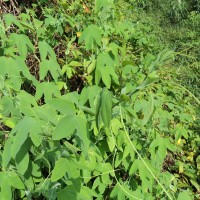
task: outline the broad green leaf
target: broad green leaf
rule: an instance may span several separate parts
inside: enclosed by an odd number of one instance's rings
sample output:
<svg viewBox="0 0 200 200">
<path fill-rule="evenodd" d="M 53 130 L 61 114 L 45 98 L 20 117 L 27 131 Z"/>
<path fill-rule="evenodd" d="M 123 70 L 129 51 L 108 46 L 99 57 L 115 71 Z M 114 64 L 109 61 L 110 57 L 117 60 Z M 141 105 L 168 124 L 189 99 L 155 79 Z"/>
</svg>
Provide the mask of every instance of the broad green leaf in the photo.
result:
<svg viewBox="0 0 200 200">
<path fill-rule="evenodd" d="M 12 44 L 16 45 L 16 46 L 21 57 L 25 60 L 26 56 L 27 56 L 28 50 L 29 49 L 32 51 L 30 52 L 34 52 L 35 50 L 33 45 L 30 40 L 26 35 L 13 33 L 11 34 L 9 39 L 11 40 Z"/>
<path fill-rule="evenodd" d="M 112 0 L 95 0 L 95 10 L 98 11 L 99 11 L 103 8 L 107 8 L 109 6 L 110 7 L 114 6 L 114 1 Z"/>
<path fill-rule="evenodd" d="M 40 70 L 39 72 L 40 76 L 40 80 L 43 80 L 46 76 L 48 72 L 50 72 L 52 77 L 53 77 L 54 81 L 57 82 L 58 80 L 58 78 L 61 74 L 61 69 L 59 65 L 56 60 L 52 59 L 53 60 L 42 60 L 40 63 Z"/>
<path fill-rule="evenodd" d="M 54 97 L 60 97 L 61 95 L 60 91 L 56 84 L 53 82 L 43 82 L 37 85 L 36 95 L 35 93 L 35 97 L 38 101 L 44 94 L 44 97 L 45 101 L 53 98 Z"/>
<path fill-rule="evenodd" d="M 67 198 L 68 199 L 69 199 L 73 200 L 78 199 L 77 196 L 77 192 L 74 186 L 72 185 L 68 185 L 68 186 L 63 189 L 64 190 L 59 191 L 58 196 L 58 200 L 63 200 Z"/>
<path fill-rule="evenodd" d="M 14 199 L 12 197 L 12 193 L 11 186 L 8 184 L 7 179 L 7 174 L 2 172 L 0 175 L 1 180 L 0 181 L 1 184 L 0 185 L 1 189 L 0 194 L 1 200 L 10 200 Z"/>
<path fill-rule="evenodd" d="M 7 29 L 10 25 L 15 24 L 17 26 L 18 26 L 19 29 L 23 31 L 24 31 L 24 28 L 21 24 L 19 20 L 17 20 L 15 16 L 11 14 L 6 14 L 4 17 L 4 18 L 6 25 Z"/>
<path fill-rule="evenodd" d="M 190 180 L 191 184 L 198 190 L 196 191 L 200 191 L 200 185 L 195 181 L 191 179 Z"/>
<path fill-rule="evenodd" d="M 34 109 L 33 109 L 35 113 L 36 114 L 38 119 L 41 119 L 47 122 L 51 122 L 52 124 L 56 125 L 58 120 L 58 115 L 55 109 L 49 105 L 47 104 L 45 104 L 41 106 L 34 107 Z"/>
<path fill-rule="evenodd" d="M 173 60 L 174 58 L 174 52 L 167 49 L 165 49 L 159 53 L 156 59 L 155 63 L 158 65 L 158 64 L 163 65 L 167 62 Z"/>
<path fill-rule="evenodd" d="M 20 74 L 20 70 L 18 65 L 17 62 L 14 61 L 16 60 L 10 57 L 2 57 L 4 56 L 0 57 L 0 67 L 1 65 L 0 71 L 0 75 L 3 77 L 7 76 L 4 82 L 4 84 L 5 84 L 9 87 L 17 91 L 19 91 L 21 87 L 22 82 L 22 78 Z"/>
<path fill-rule="evenodd" d="M 29 154 L 27 151 L 24 156 L 23 154 L 25 153 L 21 151 L 23 151 L 22 148 L 18 154 L 17 153 L 16 160 L 16 165 L 17 169 L 20 173 L 21 174 L 25 174 L 26 170 L 28 169 L 29 163 Z M 21 154 L 23 155 L 20 155 Z"/>
<path fill-rule="evenodd" d="M 93 200 L 94 198 L 92 197 L 98 197 L 97 193 L 93 190 L 88 187 L 84 186 L 83 187 L 82 185 L 81 190 L 78 194 L 78 199 L 82 199 Z"/>
<path fill-rule="evenodd" d="M 24 130 L 22 127 L 23 126 L 29 125 L 25 123 L 25 120 L 22 120 L 16 127 L 17 130 L 15 131 L 15 129 L 13 129 L 13 132 L 16 132 L 17 132 L 17 133 L 14 138 L 13 141 L 13 143 L 11 149 L 11 154 L 14 159 L 19 151 L 20 151 L 21 147 L 27 139 L 28 137 L 29 131 L 25 129 L 27 129 L 27 126 Z"/>
<path fill-rule="evenodd" d="M 47 58 L 50 60 L 54 61 L 58 60 L 56 58 L 56 55 L 53 49 L 52 48 L 47 42 L 43 41 L 39 41 L 38 45 L 41 59 L 42 61 L 47 60 Z"/>
<path fill-rule="evenodd" d="M 63 99 L 59 98 L 55 98 L 53 99 L 47 100 L 46 103 L 54 108 L 58 111 L 63 114 L 67 114 L 66 115 L 68 114 L 75 115 L 75 108 L 74 104 L 70 101 Z"/>
<path fill-rule="evenodd" d="M 119 183 L 117 183 L 114 188 L 113 188 L 111 193 L 110 194 L 111 199 L 112 198 L 116 197 L 121 189 L 119 185 Z"/>
<path fill-rule="evenodd" d="M 35 114 L 33 110 L 33 107 L 37 107 L 37 103 L 35 97 L 28 93 L 23 90 L 20 90 L 19 94 L 17 95 L 17 99 L 19 103 L 19 111 L 24 114 L 23 115 L 32 117 L 36 115 Z"/>
<path fill-rule="evenodd" d="M 107 88 L 110 88 L 111 84 L 111 77 L 109 73 L 109 68 L 105 68 L 105 69 L 101 71 L 102 80 L 104 84 L 105 84 Z"/>
<path fill-rule="evenodd" d="M 16 126 L 11 132 L 11 134 L 15 134 L 14 138 L 13 139 L 13 143 L 11 149 L 11 154 L 13 158 L 15 158 L 17 154 L 20 150 L 22 146 L 25 142 L 30 134 L 30 137 L 33 142 L 36 146 L 39 146 L 42 141 L 40 140 L 36 142 L 35 140 L 32 140 L 32 136 L 34 137 L 39 135 L 41 132 L 41 130 L 34 118 L 28 117 L 24 117 Z"/>
<path fill-rule="evenodd" d="M 80 37 L 78 42 L 81 43 L 84 41 L 85 43 L 86 49 L 92 49 L 93 45 L 96 44 L 99 46 L 101 46 L 101 29 L 96 25 L 90 25 L 82 32 L 81 37 Z"/>
<path fill-rule="evenodd" d="M 141 100 L 136 101 L 135 105 L 134 106 L 135 111 L 137 112 L 141 110 L 142 110 L 144 117 L 143 115 L 142 123 L 143 127 L 146 123 L 147 125 L 147 123 L 150 119 L 154 110 L 154 100 L 152 96 L 151 95 L 149 101 L 143 99 Z"/>
<path fill-rule="evenodd" d="M 78 142 L 82 148 L 85 153 L 89 148 L 90 142 L 88 134 L 88 129 L 87 120 L 83 117 L 79 115 L 77 116 L 76 114 L 75 116 L 71 115 L 66 115 L 68 116 L 63 117 L 58 123 L 54 131 L 53 135 L 53 139 L 56 140 L 60 140 L 60 139 L 68 137 L 75 133 L 78 137 L 79 138 Z M 76 129 L 76 133 L 75 131 Z"/>
<path fill-rule="evenodd" d="M 115 69 L 114 65 L 115 63 L 114 61 L 109 54 L 110 53 L 105 52 L 98 54 L 97 60 L 95 74 L 95 82 L 97 86 L 102 78 L 103 83 L 105 84 L 107 88 L 110 88 L 111 84 L 111 78 L 117 85 L 118 83 L 118 77 L 116 73 L 115 74 Z"/>
<path fill-rule="evenodd" d="M 16 56 L 15 59 L 16 64 L 17 62 L 17 66 L 20 71 L 24 76 L 25 77 L 29 80 L 31 80 L 36 81 L 32 75 L 31 75 L 27 66 L 25 62 L 21 56 Z"/>
<path fill-rule="evenodd" d="M 11 137 L 7 139 L 5 143 L 2 157 L 2 167 L 5 168 L 6 168 L 11 158 L 11 151 L 12 141 L 12 137 Z"/>
<path fill-rule="evenodd" d="M 106 127 L 110 127 L 110 125 L 112 114 L 112 94 L 111 92 L 106 89 L 108 88 L 104 88 L 101 93 L 101 97 L 100 95 L 101 101 L 101 106 L 100 111 L 102 120 Z"/>
<path fill-rule="evenodd" d="M 51 181 L 54 182 L 60 179 L 65 175 L 68 170 L 69 166 L 69 163 L 67 159 L 65 158 L 60 158 L 56 163 L 54 168 L 52 172 Z"/>
<path fill-rule="evenodd" d="M 67 115 L 60 119 L 53 133 L 53 140 L 59 140 L 63 138 L 66 138 L 70 136 L 75 133 L 76 127 L 77 125 L 75 120 L 75 116 L 71 115 Z"/>
<path fill-rule="evenodd" d="M 79 67 L 83 66 L 83 64 L 79 62 L 75 61 L 71 61 L 68 65 L 74 67 Z"/>
<path fill-rule="evenodd" d="M 20 189 L 25 189 L 24 183 L 23 182 L 20 178 L 15 171 L 10 171 L 5 174 L 6 175 L 6 179 L 7 179 L 9 185 L 15 188 Z"/>
<path fill-rule="evenodd" d="M 107 88 L 103 88 L 103 89 L 100 94 L 100 97 L 97 104 L 96 109 L 96 125 L 99 129 L 100 122 L 102 118 L 102 120 L 105 126 L 109 128 L 110 126 L 111 119 L 112 113 L 112 94 Z"/>
<path fill-rule="evenodd" d="M 107 137 L 108 146 L 110 150 L 110 152 L 113 152 L 114 148 L 115 150 L 116 141 L 114 136 L 111 132 Z"/>
<path fill-rule="evenodd" d="M 138 169 L 140 162 L 139 160 L 135 160 L 132 164 L 130 170 L 129 171 L 129 175 L 135 174 L 135 173 Z"/>
<path fill-rule="evenodd" d="M 83 116 L 78 115 L 77 117 L 76 115 L 75 121 L 77 128 L 76 126 L 77 131 L 76 135 L 79 137 L 80 141 L 79 141 L 84 152 L 85 153 L 87 154 L 88 148 L 89 150 L 90 142 L 89 137 L 89 133 L 87 121 Z"/>
<path fill-rule="evenodd" d="M 178 199 L 179 200 L 192 200 L 195 198 L 192 198 L 189 192 L 190 191 L 184 191 L 180 193 L 179 192 Z"/>
</svg>

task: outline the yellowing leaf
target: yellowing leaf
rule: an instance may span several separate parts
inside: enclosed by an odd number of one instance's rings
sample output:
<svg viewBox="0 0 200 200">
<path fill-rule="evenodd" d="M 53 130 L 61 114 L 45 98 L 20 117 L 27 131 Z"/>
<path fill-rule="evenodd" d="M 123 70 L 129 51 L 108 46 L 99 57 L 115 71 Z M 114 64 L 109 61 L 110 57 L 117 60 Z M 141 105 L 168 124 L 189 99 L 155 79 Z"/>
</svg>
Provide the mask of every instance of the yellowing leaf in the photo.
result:
<svg viewBox="0 0 200 200">
<path fill-rule="evenodd" d="M 77 32 L 76 34 L 79 39 L 81 36 L 81 32 Z"/>
<path fill-rule="evenodd" d="M 180 137 L 177 142 L 177 145 L 180 145 L 182 140 L 181 139 Z"/>
</svg>

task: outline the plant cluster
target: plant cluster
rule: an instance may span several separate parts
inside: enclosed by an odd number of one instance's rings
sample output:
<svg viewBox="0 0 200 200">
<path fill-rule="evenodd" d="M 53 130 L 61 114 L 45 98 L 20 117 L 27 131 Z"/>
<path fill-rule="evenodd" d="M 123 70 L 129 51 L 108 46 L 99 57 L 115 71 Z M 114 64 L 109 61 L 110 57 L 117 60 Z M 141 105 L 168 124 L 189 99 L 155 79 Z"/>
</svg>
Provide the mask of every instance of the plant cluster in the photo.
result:
<svg viewBox="0 0 200 200">
<path fill-rule="evenodd" d="M 0 118 L 1 125 L 0 138 L 0 196 L 2 200 L 17 199 L 44 199 L 57 200 L 70 199 L 74 200 L 111 199 L 179 199 L 198 199 L 200 194 L 199 180 L 200 170 L 200 159 L 198 146 L 200 141 L 197 121 L 198 117 L 195 105 L 199 105 L 199 100 L 188 90 L 179 84 L 172 74 L 168 73 L 171 65 L 175 62 L 176 54 L 164 46 L 155 46 L 164 39 L 155 36 L 160 29 L 153 30 L 154 24 L 151 23 L 151 17 L 138 21 L 140 1 L 110 0 L 83 1 L 79 0 L 61 0 L 50 2 L 46 0 L 42 0 L 35 2 L 16 2 L 11 0 L 4 2 L 5 13 L 1 15 L 0 32 Z M 10 8 L 13 13 L 6 13 Z M 139 6 L 132 9 L 132 5 Z"/>
</svg>

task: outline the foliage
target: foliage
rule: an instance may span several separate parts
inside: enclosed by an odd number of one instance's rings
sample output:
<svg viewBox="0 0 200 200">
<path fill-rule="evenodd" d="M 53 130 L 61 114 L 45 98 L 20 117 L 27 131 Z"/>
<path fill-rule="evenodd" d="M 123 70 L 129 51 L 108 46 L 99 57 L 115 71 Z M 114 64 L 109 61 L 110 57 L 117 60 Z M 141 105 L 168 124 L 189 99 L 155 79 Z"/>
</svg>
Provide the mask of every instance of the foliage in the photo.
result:
<svg viewBox="0 0 200 200">
<path fill-rule="evenodd" d="M 152 16 L 137 22 L 138 14 L 145 15 L 141 10 L 133 9 L 137 16 L 132 16 L 130 9 L 126 11 L 131 4 L 139 6 L 140 1 L 107 0 L 85 1 L 72 1 L 62 0 L 57 2 L 39 1 L 31 6 L 20 4 L 21 11 L 18 16 L 8 13 L 1 16 L 0 33 L 1 40 L 0 55 L 0 97 L 1 142 L 0 159 L 1 163 L 0 178 L 0 193 L 1 199 L 59 199 L 164 199 L 198 199 L 200 190 L 199 185 L 200 161 L 199 153 L 198 116 L 197 106 L 200 102 L 191 92 L 179 84 L 171 72 L 170 66 L 176 63 L 176 53 L 168 48 L 172 45 L 160 45 L 156 34 L 160 32 L 161 28 L 153 29 L 156 22 L 152 24 Z M 196 28 L 198 16 L 191 17 Z"/>
</svg>

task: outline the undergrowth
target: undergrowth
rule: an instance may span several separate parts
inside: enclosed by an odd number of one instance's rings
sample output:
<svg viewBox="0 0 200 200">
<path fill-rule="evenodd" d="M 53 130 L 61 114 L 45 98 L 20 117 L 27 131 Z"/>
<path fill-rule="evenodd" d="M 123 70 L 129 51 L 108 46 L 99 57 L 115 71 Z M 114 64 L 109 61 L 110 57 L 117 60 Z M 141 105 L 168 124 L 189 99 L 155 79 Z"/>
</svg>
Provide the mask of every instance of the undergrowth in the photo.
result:
<svg viewBox="0 0 200 200">
<path fill-rule="evenodd" d="M 48 199 L 52 200 L 75 199 L 120 199 L 174 199 L 183 200 L 198 199 L 200 194 L 199 182 L 200 168 L 199 143 L 199 128 L 198 63 L 196 56 L 198 52 L 197 28 L 199 22 L 198 5 L 189 5 L 186 0 L 178 8 L 174 1 L 169 4 L 161 3 L 158 11 L 159 20 L 155 21 L 152 12 L 155 11 L 154 1 L 126 0 L 101 0 L 91 1 L 66 0 L 50 1 L 45 0 L 35 1 L 18 1 L 10 0 L 2 2 L 1 10 L 0 35 L 0 118 L 1 122 L 0 141 L 0 196 L 2 200 L 17 199 Z M 187 37 L 183 34 L 193 20 L 193 34 Z M 171 25 L 166 32 L 163 21 Z M 173 4 L 172 10 L 165 9 Z M 180 31 L 176 27 L 181 26 Z"/>
</svg>

